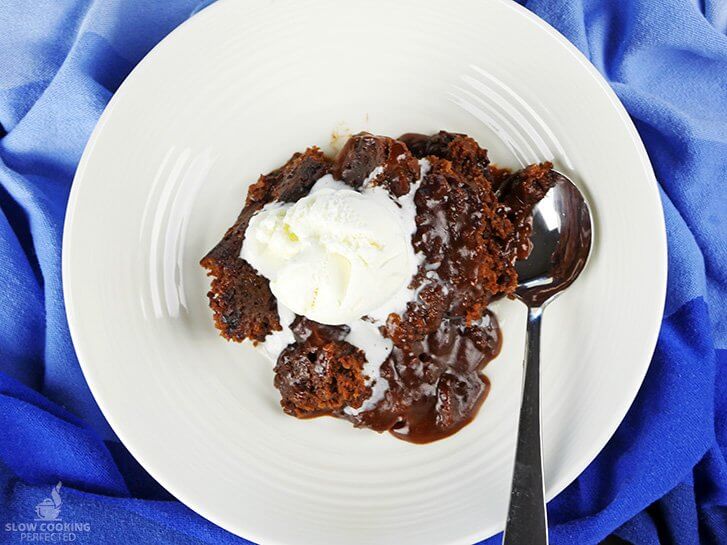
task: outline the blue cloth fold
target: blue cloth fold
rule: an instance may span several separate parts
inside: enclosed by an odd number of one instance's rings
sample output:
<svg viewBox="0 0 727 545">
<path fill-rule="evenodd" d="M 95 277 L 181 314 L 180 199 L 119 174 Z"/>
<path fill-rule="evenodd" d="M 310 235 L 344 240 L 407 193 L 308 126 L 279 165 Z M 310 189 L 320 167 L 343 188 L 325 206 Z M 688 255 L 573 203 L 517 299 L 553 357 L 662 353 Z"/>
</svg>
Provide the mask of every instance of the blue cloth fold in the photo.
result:
<svg viewBox="0 0 727 545">
<path fill-rule="evenodd" d="M 20 543 L 21 535 L 14 523 L 32 520 L 34 506 L 50 494 L 51 487 L 61 480 L 64 518 L 90 524 L 76 532 L 76 541 L 90 543 L 246 543 L 192 513 L 152 480 L 118 442 L 97 407 L 83 379 L 68 332 L 61 289 L 60 262 L 62 224 L 73 173 L 96 120 L 118 85 L 145 53 L 176 26 L 210 1 L 84 0 L 2 0 L 0 14 L 0 543 Z M 633 118 L 647 148 L 661 186 L 669 246 L 669 275 L 666 313 L 652 365 L 636 401 L 611 441 L 582 475 L 549 505 L 553 544 L 595 544 L 611 533 L 632 544 L 727 544 L 727 387 L 727 199 L 727 3 L 723 0 L 634 0 L 627 2 L 584 0 L 530 0 L 522 3 L 557 28 L 585 54 L 611 84 Z"/>
</svg>

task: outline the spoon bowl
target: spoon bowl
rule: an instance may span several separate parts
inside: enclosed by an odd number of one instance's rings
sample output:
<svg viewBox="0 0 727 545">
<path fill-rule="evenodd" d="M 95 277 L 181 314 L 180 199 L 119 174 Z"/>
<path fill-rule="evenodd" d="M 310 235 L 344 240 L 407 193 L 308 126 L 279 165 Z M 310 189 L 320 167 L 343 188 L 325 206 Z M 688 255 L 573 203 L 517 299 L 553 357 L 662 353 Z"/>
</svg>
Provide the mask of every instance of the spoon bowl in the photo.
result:
<svg viewBox="0 0 727 545">
<path fill-rule="evenodd" d="M 590 254 L 592 243 L 592 222 L 590 209 L 582 193 L 567 177 L 560 173 L 556 173 L 556 183 L 535 207 L 532 216 L 532 232 L 531 236 L 532 250 L 527 259 L 517 262 L 515 266 L 520 281 L 515 295 L 529 307 L 543 307 L 573 283 L 585 266 Z"/>
</svg>

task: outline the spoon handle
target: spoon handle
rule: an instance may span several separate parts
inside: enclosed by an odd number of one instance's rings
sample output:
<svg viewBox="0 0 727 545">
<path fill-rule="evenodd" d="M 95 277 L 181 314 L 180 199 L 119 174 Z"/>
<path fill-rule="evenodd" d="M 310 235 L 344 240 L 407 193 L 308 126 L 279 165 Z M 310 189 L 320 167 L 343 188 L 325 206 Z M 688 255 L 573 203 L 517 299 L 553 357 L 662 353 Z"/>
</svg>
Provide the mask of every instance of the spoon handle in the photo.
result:
<svg viewBox="0 0 727 545">
<path fill-rule="evenodd" d="M 548 545 L 547 520 L 544 492 L 540 410 L 540 340 L 542 308 L 529 308 L 528 315 L 522 398 L 510 502 L 507 521 L 503 539 L 503 545 Z"/>
</svg>

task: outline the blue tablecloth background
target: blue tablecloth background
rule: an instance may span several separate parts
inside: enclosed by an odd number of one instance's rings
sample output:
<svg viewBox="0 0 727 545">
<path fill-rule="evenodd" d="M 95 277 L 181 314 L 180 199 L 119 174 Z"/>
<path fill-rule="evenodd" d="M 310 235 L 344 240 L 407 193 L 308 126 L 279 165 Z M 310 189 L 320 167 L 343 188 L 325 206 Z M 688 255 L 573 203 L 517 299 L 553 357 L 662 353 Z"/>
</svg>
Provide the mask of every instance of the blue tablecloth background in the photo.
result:
<svg viewBox="0 0 727 545">
<path fill-rule="evenodd" d="M 22 537 L 16 524 L 33 520 L 35 504 L 50 496 L 51 487 L 62 480 L 63 521 L 89 522 L 91 527 L 75 532 L 78 543 L 155 544 L 245 543 L 211 524 L 178 503 L 140 468 L 107 426 L 85 384 L 70 340 L 63 304 L 60 267 L 63 217 L 74 170 L 95 122 L 119 83 L 151 47 L 205 3 L 198 0 L 1 0 L 0 5 L 0 543 L 17 543 Z M 727 160 L 727 0 L 533 0 L 524 3 L 572 41 L 604 75 L 628 109 L 646 145 L 661 187 L 669 241 L 669 278 L 665 317 L 653 362 L 636 401 L 611 442 L 581 476 L 549 505 L 553 544 L 594 544 L 612 532 L 632 544 L 727 544 L 727 528 Z"/>
</svg>

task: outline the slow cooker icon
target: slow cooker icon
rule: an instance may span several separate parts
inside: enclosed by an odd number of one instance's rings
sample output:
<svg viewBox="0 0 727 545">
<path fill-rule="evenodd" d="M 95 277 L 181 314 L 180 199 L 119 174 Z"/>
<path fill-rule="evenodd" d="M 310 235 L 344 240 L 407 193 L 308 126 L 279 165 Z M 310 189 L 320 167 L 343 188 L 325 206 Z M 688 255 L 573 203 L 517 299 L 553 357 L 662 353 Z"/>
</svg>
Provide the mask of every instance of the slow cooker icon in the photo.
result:
<svg viewBox="0 0 727 545">
<path fill-rule="evenodd" d="M 62 482 L 58 482 L 56 486 L 51 489 L 51 497 L 47 498 L 36 504 L 35 508 L 36 520 L 41 520 L 45 521 L 58 520 L 60 513 L 62 502 L 60 495 L 60 490 L 62 486 Z"/>
</svg>

